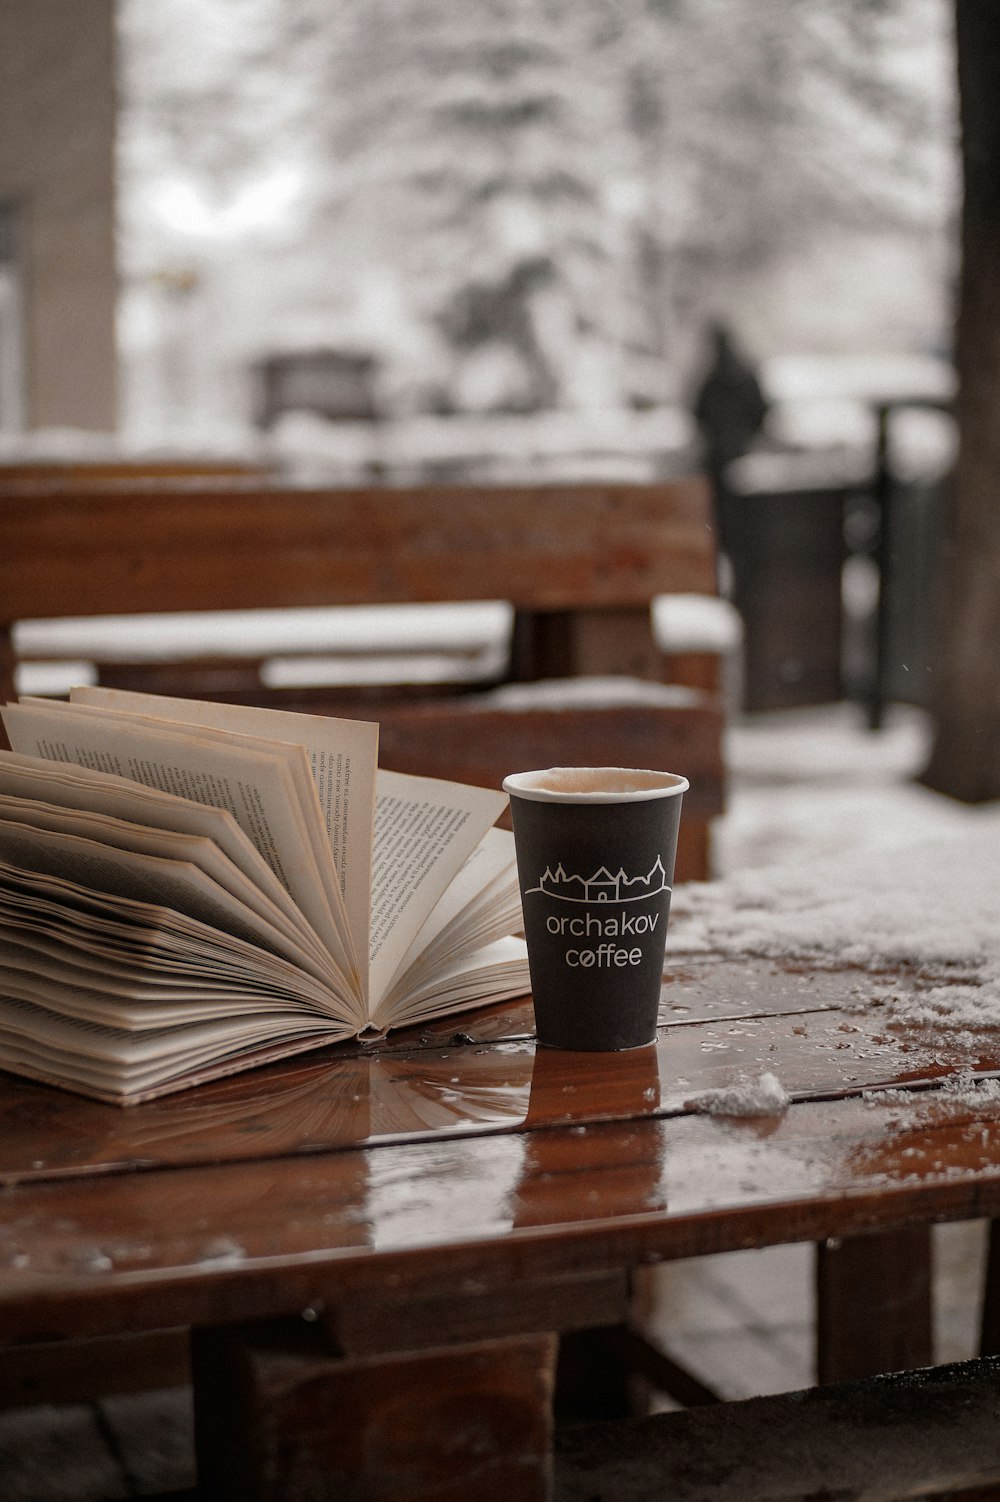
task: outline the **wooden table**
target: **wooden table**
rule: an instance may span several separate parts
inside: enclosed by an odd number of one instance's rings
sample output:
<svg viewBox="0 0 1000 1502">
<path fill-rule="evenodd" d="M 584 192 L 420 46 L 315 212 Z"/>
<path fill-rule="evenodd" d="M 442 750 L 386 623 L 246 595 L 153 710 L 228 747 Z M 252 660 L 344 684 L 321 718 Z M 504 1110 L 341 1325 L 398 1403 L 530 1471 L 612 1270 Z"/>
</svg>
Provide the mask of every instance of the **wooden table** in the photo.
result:
<svg viewBox="0 0 1000 1502">
<path fill-rule="evenodd" d="M 885 976 L 705 955 L 676 961 L 664 995 L 657 1047 L 612 1057 L 535 1052 L 528 1004 L 482 1011 L 368 1048 L 340 1048 L 124 1112 L 0 1076 L 0 1340 L 4 1345 L 192 1326 L 199 1463 L 209 1496 L 263 1498 L 335 1495 L 312 1482 L 335 1475 L 346 1496 L 531 1500 L 547 1496 L 555 1333 L 621 1323 L 628 1315 L 632 1271 L 668 1259 L 802 1240 L 867 1251 L 864 1322 L 879 1345 L 878 1268 L 883 1265 L 899 1315 L 899 1237 L 919 1251 L 933 1221 L 1000 1215 L 1000 1110 L 946 1085 L 965 1070 L 1000 1073 L 1000 1044 L 988 1034 L 962 1041 L 890 1027 L 857 1000 L 885 987 Z M 773 1071 L 793 1098 L 783 1115 L 749 1118 L 704 1115 L 688 1103 L 706 1089 L 760 1076 Z M 820 1320 L 832 1373 L 847 1374 L 834 1320 L 850 1314 L 853 1267 L 831 1248 Z M 917 990 L 942 978 L 896 972 L 896 989 Z M 892 1340 L 913 1321 L 886 1321 Z"/>
</svg>

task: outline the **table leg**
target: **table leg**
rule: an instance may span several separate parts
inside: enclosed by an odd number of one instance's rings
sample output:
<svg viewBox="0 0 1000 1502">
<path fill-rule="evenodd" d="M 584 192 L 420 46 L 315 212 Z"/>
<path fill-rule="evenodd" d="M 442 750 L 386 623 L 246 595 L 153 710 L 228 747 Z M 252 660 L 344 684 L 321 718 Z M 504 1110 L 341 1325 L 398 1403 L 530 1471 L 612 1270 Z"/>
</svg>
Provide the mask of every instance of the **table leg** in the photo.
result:
<svg viewBox="0 0 1000 1502">
<path fill-rule="evenodd" d="M 981 1319 L 981 1335 L 980 1354 L 984 1356 L 1000 1354 L 1000 1221 L 994 1219 L 989 1222 L 988 1249 Z"/>
<path fill-rule="evenodd" d="M 511 678 L 519 682 L 564 677 L 622 675 L 659 681 L 662 676 L 662 660 L 653 635 L 650 606 L 544 611 L 516 610 L 511 649 Z"/>
<path fill-rule="evenodd" d="M 517 1337 L 400 1354 L 344 1358 L 333 1352 L 321 1329 L 296 1319 L 195 1332 L 192 1351 L 199 1485 L 203 1494 L 223 1502 L 318 1502 L 349 1497 L 365 1502 L 546 1502 L 551 1494 L 552 1395 L 556 1342 L 552 1336 Z"/>
<path fill-rule="evenodd" d="M 817 1246 L 817 1379 L 822 1384 L 929 1365 L 932 1359 L 931 1246 L 929 1226 L 920 1226 L 821 1243 Z"/>
<path fill-rule="evenodd" d="M 594 1420 L 606 1421 L 636 1416 L 629 1365 L 613 1342 L 615 1336 L 626 1331 L 626 1325 L 569 1332 L 561 1336 L 557 1364 L 554 1409 L 557 1420 L 576 1422 Z"/>
<path fill-rule="evenodd" d="M 649 1410 L 649 1391 L 665 1395 L 687 1408 L 721 1402 L 719 1394 L 625 1323 L 610 1327 L 569 1333 L 561 1339 L 557 1369 L 554 1409 L 557 1422 L 608 1421 L 645 1415 Z"/>
<path fill-rule="evenodd" d="M 13 637 L 13 624 L 8 622 L 0 622 L 0 704 L 16 700 L 16 660 Z M 9 743 L 2 723 L 0 723 L 0 749 L 9 749 Z"/>
</svg>

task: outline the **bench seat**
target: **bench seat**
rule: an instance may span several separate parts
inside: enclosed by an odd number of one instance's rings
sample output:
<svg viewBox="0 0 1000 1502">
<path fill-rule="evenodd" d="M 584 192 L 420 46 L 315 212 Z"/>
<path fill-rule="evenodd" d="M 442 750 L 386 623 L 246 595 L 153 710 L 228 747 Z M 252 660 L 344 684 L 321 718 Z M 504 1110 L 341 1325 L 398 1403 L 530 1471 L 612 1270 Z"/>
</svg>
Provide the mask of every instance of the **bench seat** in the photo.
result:
<svg viewBox="0 0 1000 1502">
<path fill-rule="evenodd" d="M 196 673 L 198 664 L 227 664 L 258 675 L 264 689 L 379 682 L 487 682 L 504 678 L 508 669 L 514 611 L 504 600 L 464 602 L 224 611 L 35 619 L 17 623 L 13 635 L 20 693 L 59 693 L 80 682 L 115 682 L 139 670 L 155 673 L 175 664 Z M 733 606 L 715 595 L 659 595 L 652 601 L 651 620 L 654 642 L 663 659 L 662 681 L 719 691 L 727 664 L 739 650 L 742 628 Z"/>
<path fill-rule="evenodd" d="M 983 1502 L 1000 1497 L 1000 1357 L 983 1359 L 615 1423 L 572 1426 L 557 1435 L 555 1502 L 897 1502 L 909 1498 Z"/>
</svg>

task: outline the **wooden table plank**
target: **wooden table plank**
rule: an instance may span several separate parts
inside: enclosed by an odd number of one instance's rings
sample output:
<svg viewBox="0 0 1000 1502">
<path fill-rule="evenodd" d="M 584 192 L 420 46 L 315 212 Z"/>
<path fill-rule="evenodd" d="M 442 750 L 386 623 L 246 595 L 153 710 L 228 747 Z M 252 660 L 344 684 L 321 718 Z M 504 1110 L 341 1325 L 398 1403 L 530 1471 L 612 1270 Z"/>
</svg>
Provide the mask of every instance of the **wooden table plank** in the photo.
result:
<svg viewBox="0 0 1000 1502">
<path fill-rule="evenodd" d="M 0 1340 L 21 1341 L 261 1317 L 367 1297 L 495 1292 L 513 1298 L 522 1280 L 571 1277 L 678 1257 L 881 1230 L 933 1220 L 979 1217 L 1000 1213 L 1000 1114 L 995 1103 L 971 1104 L 940 1089 L 870 1100 L 856 1099 L 795 1103 L 783 1117 L 758 1120 L 670 1117 L 405 1144 L 276 1160 L 242 1173 L 224 1165 L 28 1185 L 6 1192 L 0 1236 Z"/>
<path fill-rule="evenodd" d="M 661 1028 L 656 1047 L 613 1057 L 540 1050 L 526 1037 L 491 1044 L 456 1042 L 408 1047 L 399 1039 L 373 1050 L 330 1049 L 124 1111 L 8 1076 L 0 1089 L 0 1182 L 9 1186 L 24 1181 L 224 1162 L 258 1163 L 285 1156 L 342 1150 L 381 1143 L 532 1130 L 563 1123 L 582 1124 L 682 1113 L 706 1091 L 757 1081 L 764 1072 L 774 1073 L 793 1099 L 855 1094 L 870 1088 L 933 1082 L 951 1069 L 1000 1073 L 1000 1038 L 987 1033 L 978 1041 L 886 1026 L 881 1011 L 837 1012 L 828 1006 L 834 996 L 863 985 L 854 972 L 814 976 L 800 997 L 821 1009 L 688 1022 Z M 768 965 L 760 963 L 750 992 L 761 1004 L 771 984 Z M 779 995 L 800 994 L 778 970 L 773 988 Z"/>
</svg>

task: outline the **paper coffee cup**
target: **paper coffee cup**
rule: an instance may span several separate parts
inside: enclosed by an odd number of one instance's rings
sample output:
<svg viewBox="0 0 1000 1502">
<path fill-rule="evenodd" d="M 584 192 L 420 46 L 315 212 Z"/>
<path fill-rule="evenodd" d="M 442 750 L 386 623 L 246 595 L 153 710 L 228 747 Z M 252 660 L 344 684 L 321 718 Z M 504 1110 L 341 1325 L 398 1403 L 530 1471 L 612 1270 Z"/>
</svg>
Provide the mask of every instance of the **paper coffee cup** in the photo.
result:
<svg viewBox="0 0 1000 1502">
<path fill-rule="evenodd" d="M 552 1047 L 585 1051 L 616 1051 L 652 1043 L 655 1034 L 682 796 L 689 782 L 677 774 L 643 769 L 558 767 L 509 775 L 502 784 L 510 798 L 538 1043 Z"/>
</svg>

